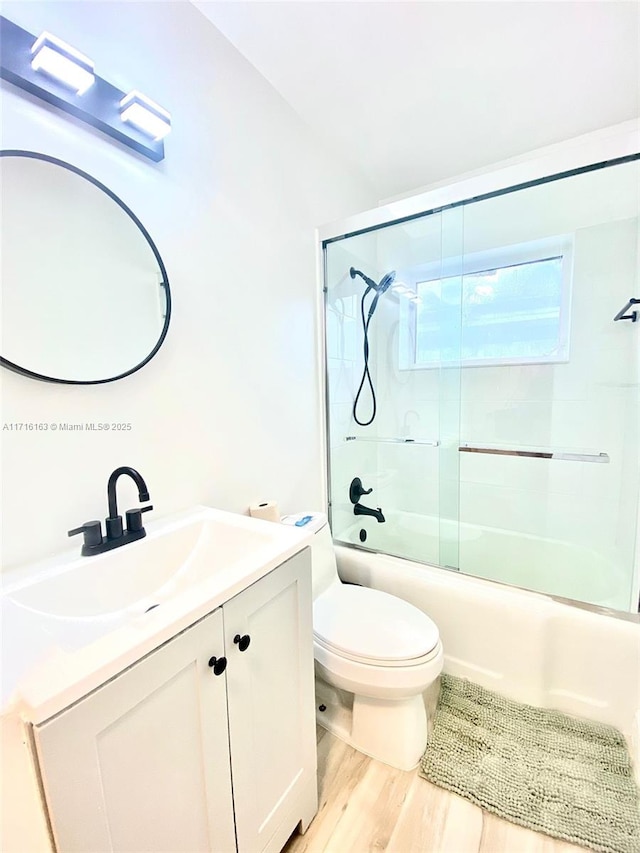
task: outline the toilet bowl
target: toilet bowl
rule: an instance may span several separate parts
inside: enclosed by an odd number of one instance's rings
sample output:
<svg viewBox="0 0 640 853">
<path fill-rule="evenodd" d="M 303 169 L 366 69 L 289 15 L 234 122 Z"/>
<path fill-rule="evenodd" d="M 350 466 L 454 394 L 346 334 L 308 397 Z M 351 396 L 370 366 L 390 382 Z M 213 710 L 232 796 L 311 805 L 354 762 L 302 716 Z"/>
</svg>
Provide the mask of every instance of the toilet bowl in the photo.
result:
<svg viewBox="0 0 640 853">
<path fill-rule="evenodd" d="M 405 601 L 382 591 L 343 583 L 339 579 L 331 535 L 326 517 L 315 512 L 286 517 L 283 521 L 290 524 L 310 517 L 307 523 L 315 535 L 311 546 L 312 562 L 314 650 L 316 681 L 316 717 L 319 724 L 360 751 L 399 769 L 408 770 L 416 766 L 426 747 L 428 726 L 424 695 L 437 681 L 443 667 L 443 651 L 437 627 L 422 611 Z"/>
</svg>

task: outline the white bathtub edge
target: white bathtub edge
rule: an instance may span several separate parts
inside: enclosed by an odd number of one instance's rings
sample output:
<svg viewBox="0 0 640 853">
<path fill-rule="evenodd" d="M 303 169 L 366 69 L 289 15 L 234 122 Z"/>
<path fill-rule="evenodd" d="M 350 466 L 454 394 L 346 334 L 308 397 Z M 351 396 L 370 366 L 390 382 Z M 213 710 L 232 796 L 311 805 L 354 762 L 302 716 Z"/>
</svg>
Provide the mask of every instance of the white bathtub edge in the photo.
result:
<svg viewBox="0 0 640 853">
<path fill-rule="evenodd" d="M 421 609 L 435 621 L 439 628 L 445 652 L 445 672 L 465 677 L 518 701 L 613 725 L 623 733 L 631 749 L 636 777 L 640 780 L 640 625 L 564 604 L 541 594 L 528 592 L 396 558 L 337 545 L 336 552 L 340 577 L 345 581 L 381 589 L 408 601 Z"/>
</svg>

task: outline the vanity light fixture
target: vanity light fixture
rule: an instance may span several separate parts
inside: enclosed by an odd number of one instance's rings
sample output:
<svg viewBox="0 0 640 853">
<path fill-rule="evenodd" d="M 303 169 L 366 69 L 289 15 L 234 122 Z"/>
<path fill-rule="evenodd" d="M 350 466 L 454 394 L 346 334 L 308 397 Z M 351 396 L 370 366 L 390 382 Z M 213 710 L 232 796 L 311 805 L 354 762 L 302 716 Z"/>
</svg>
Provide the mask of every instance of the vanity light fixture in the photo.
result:
<svg viewBox="0 0 640 853">
<path fill-rule="evenodd" d="M 171 128 L 171 119 L 168 112 L 138 92 L 132 92 L 128 95 L 94 72 L 93 61 L 57 37 L 45 32 L 38 38 L 0 15 L 0 77 L 34 96 L 90 125 L 139 153 L 157 162 L 164 158 L 164 144 L 162 140 Z"/>
<path fill-rule="evenodd" d="M 130 123 L 158 141 L 164 138 L 171 131 L 171 116 L 166 110 L 137 90 L 133 90 L 120 101 L 120 112 L 122 120 Z"/>
<path fill-rule="evenodd" d="M 34 43 L 31 49 L 31 66 L 34 70 L 46 73 L 73 89 L 77 95 L 82 95 L 92 86 L 95 80 L 93 61 L 66 43 L 47 32 L 43 32 Z"/>
</svg>

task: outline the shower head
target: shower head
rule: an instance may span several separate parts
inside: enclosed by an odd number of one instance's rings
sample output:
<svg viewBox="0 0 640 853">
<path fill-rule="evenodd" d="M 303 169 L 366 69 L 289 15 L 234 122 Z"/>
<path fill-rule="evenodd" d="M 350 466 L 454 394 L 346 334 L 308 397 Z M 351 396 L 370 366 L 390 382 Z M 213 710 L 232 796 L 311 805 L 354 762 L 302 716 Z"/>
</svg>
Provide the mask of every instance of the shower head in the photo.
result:
<svg viewBox="0 0 640 853">
<path fill-rule="evenodd" d="M 395 279 L 396 273 L 392 271 L 383 276 L 383 277 L 378 285 L 370 278 L 360 271 L 352 267 L 350 269 L 350 275 L 353 280 L 358 275 L 364 280 L 367 285 L 368 289 L 374 289 L 379 295 L 385 292 Z"/>
<path fill-rule="evenodd" d="M 391 271 L 383 276 L 383 277 L 378 285 L 378 292 L 383 293 L 387 290 L 396 278 L 396 271 Z"/>
</svg>

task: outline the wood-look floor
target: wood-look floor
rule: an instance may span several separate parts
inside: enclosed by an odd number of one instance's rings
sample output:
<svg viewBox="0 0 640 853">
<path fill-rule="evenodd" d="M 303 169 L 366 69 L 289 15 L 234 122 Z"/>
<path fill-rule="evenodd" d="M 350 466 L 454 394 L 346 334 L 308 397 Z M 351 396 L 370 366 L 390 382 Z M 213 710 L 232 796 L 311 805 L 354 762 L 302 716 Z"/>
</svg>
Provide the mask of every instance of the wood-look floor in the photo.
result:
<svg viewBox="0 0 640 853">
<path fill-rule="evenodd" d="M 372 853 L 377 850 L 398 853 L 584 853 L 585 848 L 554 839 L 507 822 L 483 810 L 460 797 L 435 786 L 418 775 L 417 770 L 407 772 L 393 769 L 358 752 L 318 727 L 318 764 L 319 810 L 304 836 L 294 833 L 282 853 Z"/>
</svg>

